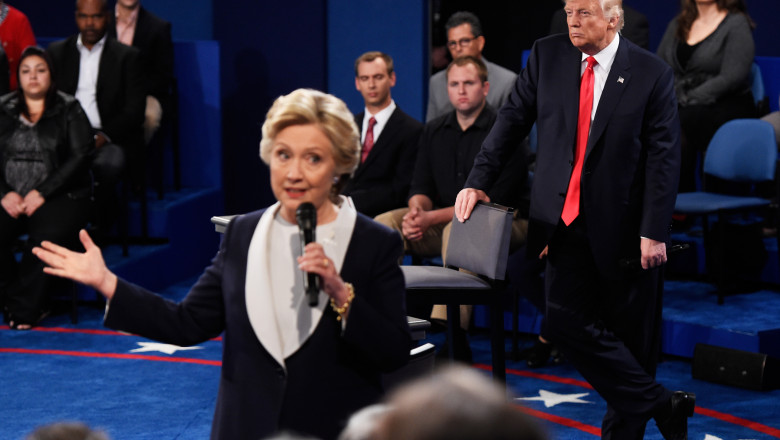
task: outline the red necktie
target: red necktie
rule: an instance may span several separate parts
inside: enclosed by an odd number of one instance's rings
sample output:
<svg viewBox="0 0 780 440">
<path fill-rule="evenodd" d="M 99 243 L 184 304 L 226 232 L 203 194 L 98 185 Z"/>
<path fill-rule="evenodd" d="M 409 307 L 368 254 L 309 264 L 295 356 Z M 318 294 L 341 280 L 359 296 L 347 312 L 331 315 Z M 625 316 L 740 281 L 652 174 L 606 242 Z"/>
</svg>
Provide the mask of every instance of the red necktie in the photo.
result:
<svg viewBox="0 0 780 440">
<path fill-rule="evenodd" d="M 569 184 L 561 217 L 565 225 L 569 225 L 579 215 L 581 177 L 588 138 L 590 126 L 594 94 L 594 74 L 593 67 L 597 62 L 593 56 L 586 58 L 588 64 L 582 76 L 580 87 L 579 110 L 576 140 L 576 146 L 574 164 Z"/>
<path fill-rule="evenodd" d="M 372 116 L 369 120 L 367 129 L 364 141 L 362 150 L 361 163 L 365 162 L 368 155 L 374 144 L 374 136 L 373 129 L 376 123 L 376 119 Z"/>
</svg>

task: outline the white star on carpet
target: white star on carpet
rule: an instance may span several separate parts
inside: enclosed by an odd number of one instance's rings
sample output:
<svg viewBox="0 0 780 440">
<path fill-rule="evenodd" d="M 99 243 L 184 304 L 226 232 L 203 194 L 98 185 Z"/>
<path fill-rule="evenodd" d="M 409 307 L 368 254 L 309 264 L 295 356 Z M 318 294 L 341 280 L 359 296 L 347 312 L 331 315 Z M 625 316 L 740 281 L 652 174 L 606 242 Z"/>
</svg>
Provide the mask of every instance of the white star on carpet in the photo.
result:
<svg viewBox="0 0 780 440">
<path fill-rule="evenodd" d="M 169 355 L 173 354 L 179 350 L 194 350 L 200 349 L 204 348 L 199 346 L 189 347 L 182 347 L 170 344 L 159 343 L 153 342 L 137 342 L 142 347 L 134 349 L 130 351 L 134 353 L 158 351 Z"/>
<path fill-rule="evenodd" d="M 594 403 L 579 399 L 588 395 L 590 393 L 571 394 L 559 394 L 541 389 L 539 391 L 539 396 L 535 397 L 516 398 L 516 400 L 531 401 L 543 401 L 546 408 L 549 408 L 562 403 Z"/>
</svg>

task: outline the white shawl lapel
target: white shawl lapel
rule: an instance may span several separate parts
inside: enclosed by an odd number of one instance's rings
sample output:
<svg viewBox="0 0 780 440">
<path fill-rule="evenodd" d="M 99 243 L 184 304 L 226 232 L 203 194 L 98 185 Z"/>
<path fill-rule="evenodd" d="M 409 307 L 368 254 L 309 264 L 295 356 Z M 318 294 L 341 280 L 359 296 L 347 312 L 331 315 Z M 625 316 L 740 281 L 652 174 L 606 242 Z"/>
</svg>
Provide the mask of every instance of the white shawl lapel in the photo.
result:
<svg viewBox="0 0 780 440">
<path fill-rule="evenodd" d="M 277 202 L 266 210 L 261 217 L 251 240 L 248 252 L 245 293 L 248 318 L 257 338 L 266 350 L 281 366 L 285 367 L 284 359 L 280 342 L 280 336 L 270 292 L 268 251 L 269 243 L 268 237 L 273 220 L 281 204 Z M 357 212 L 351 199 L 342 195 L 341 214 L 337 220 L 336 231 L 333 237 L 321 237 L 317 233 L 317 242 L 323 245 L 326 255 L 331 258 L 337 271 L 341 271 L 346 253 L 355 226 Z M 327 294 L 320 290 L 318 306 L 311 309 L 312 317 L 308 334 L 310 337 L 318 323 L 329 300 Z"/>
</svg>

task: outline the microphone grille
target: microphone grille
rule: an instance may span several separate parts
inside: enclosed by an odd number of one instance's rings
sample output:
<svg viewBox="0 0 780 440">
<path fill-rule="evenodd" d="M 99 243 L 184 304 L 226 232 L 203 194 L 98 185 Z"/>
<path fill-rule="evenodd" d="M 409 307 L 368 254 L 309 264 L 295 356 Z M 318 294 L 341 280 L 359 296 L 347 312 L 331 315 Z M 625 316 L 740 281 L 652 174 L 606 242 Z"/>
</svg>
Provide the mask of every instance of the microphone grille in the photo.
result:
<svg viewBox="0 0 780 440">
<path fill-rule="evenodd" d="M 316 225 L 316 210 L 313 204 L 309 202 L 305 202 L 300 204 L 296 210 L 296 220 L 300 228 L 313 228 L 314 225 Z"/>
</svg>

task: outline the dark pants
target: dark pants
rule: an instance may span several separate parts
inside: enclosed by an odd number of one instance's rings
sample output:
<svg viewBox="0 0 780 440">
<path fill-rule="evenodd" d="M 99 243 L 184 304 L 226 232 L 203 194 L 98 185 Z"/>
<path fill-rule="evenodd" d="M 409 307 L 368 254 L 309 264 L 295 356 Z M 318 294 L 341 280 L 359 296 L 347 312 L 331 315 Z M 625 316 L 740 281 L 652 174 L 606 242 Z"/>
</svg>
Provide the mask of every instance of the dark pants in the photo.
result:
<svg viewBox="0 0 780 440">
<path fill-rule="evenodd" d="M 123 148 L 116 144 L 108 143 L 96 150 L 92 165 L 92 170 L 95 181 L 94 191 L 95 209 L 94 225 L 97 233 L 104 234 L 110 229 L 119 214 L 119 200 L 116 187 L 118 182 L 123 178 L 127 160 Z"/>
<path fill-rule="evenodd" d="M 661 305 L 663 281 L 660 269 L 627 272 L 620 279 L 608 279 L 601 275 L 593 257 L 587 237 L 581 222 L 576 221 L 569 227 L 559 225 L 550 243 L 545 276 L 546 307 L 544 336 L 550 338 L 609 405 L 602 424 L 602 439 L 643 439 L 646 423 L 661 404 L 669 400 L 671 393 L 654 379 L 660 348 Z"/>
<path fill-rule="evenodd" d="M 757 116 L 752 94 L 748 93 L 740 95 L 728 97 L 714 104 L 708 105 L 695 105 L 678 108 L 682 132 L 681 145 L 681 168 L 679 192 L 690 192 L 696 190 L 696 181 L 697 177 L 701 178 L 700 167 L 703 162 L 703 156 L 711 140 L 718 128 L 726 122 L 739 118 L 752 118 Z"/>
<path fill-rule="evenodd" d="M 35 323 L 48 306 L 48 295 L 54 277 L 42 273 L 44 264 L 31 253 L 31 249 L 45 239 L 72 249 L 81 248 L 78 237 L 78 230 L 86 226 L 91 211 L 91 201 L 88 197 L 72 198 L 67 195 L 62 195 L 46 201 L 31 217 L 21 216 L 16 219 L 10 217 L 4 209 L 0 209 L 0 294 L 4 293 L 5 305 L 11 319 L 18 323 Z M 14 254 L 14 248 L 19 236 L 28 233 L 29 239 L 23 244 L 21 261 L 17 263 Z"/>
</svg>

